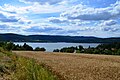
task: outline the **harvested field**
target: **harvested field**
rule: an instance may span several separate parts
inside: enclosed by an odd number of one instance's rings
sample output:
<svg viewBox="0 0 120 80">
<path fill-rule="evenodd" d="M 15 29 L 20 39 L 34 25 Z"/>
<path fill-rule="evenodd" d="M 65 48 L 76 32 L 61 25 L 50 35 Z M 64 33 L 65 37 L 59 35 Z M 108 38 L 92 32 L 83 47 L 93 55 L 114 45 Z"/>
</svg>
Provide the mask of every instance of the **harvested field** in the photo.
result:
<svg viewBox="0 0 120 80">
<path fill-rule="evenodd" d="M 40 62 L 41 63 L 45 64 L 49 69 L 50 69 L 63 80 L 63 79 L 66 80 L 120 80 L 120 56 L 103 55 L 84 54 L 79 54 L 57 53 L 38 52 L 26 51 L 14 51 L 14 53 L 16 53 L 18 55 L 26 57 L 33 58 Z"/>
</svg>

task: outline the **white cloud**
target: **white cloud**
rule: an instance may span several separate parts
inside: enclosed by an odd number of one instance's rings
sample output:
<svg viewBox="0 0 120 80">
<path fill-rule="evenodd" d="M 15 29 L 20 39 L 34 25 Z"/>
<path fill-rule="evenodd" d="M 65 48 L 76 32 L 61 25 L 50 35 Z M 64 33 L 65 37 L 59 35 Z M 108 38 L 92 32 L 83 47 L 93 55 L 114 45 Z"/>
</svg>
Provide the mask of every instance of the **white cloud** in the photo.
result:
<svg viewBox="0 0 120 80">
<path fill-rule="evenodd" d="M 52 17 L 48 19 L 50 20 L 49 21 L 53 23 L 67 23 L 70 22 L 66 19 L 61 17 L 59 18 Z"/>
<path fill-rule="evenodd" d="M 16 12 L 18 14 L 23 14 L 28 13 L 31 8 L 31 6 L 27 6 L 23 7 L 19 6 L 13 6 L 9 4 L 3 4 L 5 5 L 1 7 L 0 5 L 0 9 L 3 11 Z"/>
<path fill-rule="evenodd" d="M 102 32 L 106 34 L 105 35 L 109 36 L 108 32 L 109 33 L 111 33 L 110 36 L 114 34 L 117 35 L 120 31 L 119 21 L 118 21 L 120 17 L 120 1 L 118 1 L 110 6 L 105 8 L 96 8 L 84 5 L 81 4 L 72 6 L 73 4 L 70 3 L 74 2 L 79 0 L 19 0 L 28 4 L 22 5 L 15 5 L 5 4 L 2 6 L 0 6 L 0 13 L 4 15 L 7 19 L 15 19 L 19 21 L 12 23 L 11 21 L 10 23 L 3 21 L 5 22 L 0 22 L 0 25 L 5 26 L 0 28 L 2 29 L 0 31 L 5 32 L 14 32 L 23 34 L 55 34 L 74 35 L 84 35 L 82 36 L 86 35 L 91 36 L 89 35 L 101 36 Z M 46 16 L 47 14 L 45 13 L 52 13 L 54 16 L 54 13 L 56 17 L 50 17 L 52 18 Z M 33 31 L 32 33 L 30 32 L 25 31 L 25 30 L 29 30 Z M 49 29 L 51 29 L 52 30 L 47 32 L 45 31 Z M 37 30 L 38 29 L 39 29 L 38 32 L 36 32 Z M 43 31 L 45 32 L 39 32 L 39 31 Z M 53 16 L 51 14 L 49 15 Z M 46 17 L 44 18 L 43 18 L 44 16 Z M 7 28 L 5 27 L 6 25 L 7 27 Z M 32 30 L 33 28 L 34 30 L 34 31 Z M 54 30 L 58 29 L 57 30 L 57 31 Z M 58 14 L 61 13 L 60 15 Z M 3 29 L 5 28 L 6 30 Z"/>
<path fill-rule="evenodd" d="M 120 31 L 120 28 L 118 27 L 111 27 L 105 26 L 107 27 L 101 27 L 102 32 L 103 31 L 110 32 L 115 32 Z"/>
<path fill-rule="evenodd" d="M 31 8 L 31 12 L 32 11 L 35 13 L 53 13 L 65 11 L 68 7 L 63 5 L 59 5 L 55 6 L 56 5 L 51 5 L 45 4 L 47 5 L 41 5 L 37 3 L 34 3 Z"/>
<path fill-rule="evenodd" d="M 80 4 L 71 8 L 69 9 L 71 10 L 66 11 L 61 14 L 61 17 L 65 17 L 69 19 L 73 19 L 88 20 L 96 20 L 94 21 L 101 20 L 106 20 L 118 18 L 120 15 L 120 2 L 116 2 L 115 4 L 110 6 L 111 7 L 102 8 L 98 8 L 88 7 L 84 5 L 82 5 Z"/>
<path fill-rule="evenodd" d="M 100 25 L 103 26 L 112 26 L 118 23 L 117 22 L 116 20 L 108 20 L 106 21 L 102 21 Z"/>
<path fill-rule="evenodd" d="M 18 14 L 30 14 L 31 13 L 35 14 L 38 13 L 36 14 L 43 13 L 53 13 L 65 11 L 67 8 L 68 10 L 68 7 L 63 5 L 50 5 L 48 4 L 44 5 L 40 5 L 40 4 L 36 2 L 37 3 L 34 3 L 28 6 L 22 6 L 24 7 L 18 6 L 13 6 L 8 4 L 4 4 L 4 5 L 2 8 L 0 5 L 0 9 L 4 11 L 15 12 Z M 13 15 L 14 15 L 14 14 L 13 13 Z"/>
<path fill-rule="evenodd" d="M 71 26 L 80 26 L 92 23 L 89 21 L 77 20 L 79 19 L 72 20 L 62 17 L 52 17 L 48 19 L 50 23 L 51 22 L 57 24 L 67 24 Z"/>
<path fill-rule="evenodd" d="M 81 31 L 79 32 L 87 31 L 89 34 L 89 31 L 94 32 L 92 33 L 97 32 L 110 32 L 112 33 L 120 31 L 120 28 L 119 23 L 117 23 L 120 16 L 120 1 L 115 2 L 117 3 L 111 5 L 111 6 L 104 8 L 97 8 L 89 7 L 85 5 L 80 4 L 69 8 L 70 9 L 60 14 L 60 17 L 55 18 L 51 18 L 50 22 L 57 23 L 67 23 L 65 24 L 69 23 L 68 27 L 69 26 L 73 27 L 72 28 L 72 29 L 69 28 L 68 30 L 72 30 L 73 29 Z"/>
<path fill-rule="evenodd" d="M 67 1 L 69 0 L 19 0 L 20 2 L 29 3 L 35 3 L 36 2 L 43 5 L 45 4 L 49 4 L 52 5 L 56 4 Z"/>
</svg>

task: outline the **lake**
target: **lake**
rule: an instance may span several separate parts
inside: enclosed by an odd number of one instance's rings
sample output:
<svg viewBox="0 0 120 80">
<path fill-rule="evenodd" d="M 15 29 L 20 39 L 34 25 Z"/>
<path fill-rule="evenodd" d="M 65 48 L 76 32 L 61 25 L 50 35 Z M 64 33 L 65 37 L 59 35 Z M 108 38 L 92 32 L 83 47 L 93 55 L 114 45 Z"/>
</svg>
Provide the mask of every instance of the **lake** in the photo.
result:
<svg viewBox="0 0 120 80">
<path fill-rule="evenodd" d="M 64 47 L 69 47 L 74 46 L 75 47 L 81 45 L 85 48 L 88 48 L 90 46 L 91 47 L 95 47 L 101 43 L 67 43 L 63 42 L 53 43 L 38 43 L 24 42 L 15 42 L 15 44 L 24 45 L 22 44 L 26 43 L 34 48 L 37 47 L 44 47 L 45 48 L 47 52 L 51 52 L 55 49 L 60 49 Z"/>
</svg>

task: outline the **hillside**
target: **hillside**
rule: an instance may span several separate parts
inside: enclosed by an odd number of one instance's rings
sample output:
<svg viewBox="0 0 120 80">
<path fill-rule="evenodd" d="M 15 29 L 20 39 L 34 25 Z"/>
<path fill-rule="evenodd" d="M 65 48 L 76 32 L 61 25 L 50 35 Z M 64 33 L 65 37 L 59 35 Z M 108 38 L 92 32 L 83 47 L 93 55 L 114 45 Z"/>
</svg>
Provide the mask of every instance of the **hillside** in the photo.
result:
<svg viewBox="0 0 120 80">
<path fill-rule="evenodd" d="M 0 41 L 6 41 L 21 42 L 66 42 L 81 43 L 105 43 L 116 42 L 120 42 L 120 37 L 106 38 L 100 38 L 89 36 L 66 36 L 52 35 L 28 35 L 28 36 L 16 34 L 8 33 L 6 34 L 0 34 Z"/>
</svg>

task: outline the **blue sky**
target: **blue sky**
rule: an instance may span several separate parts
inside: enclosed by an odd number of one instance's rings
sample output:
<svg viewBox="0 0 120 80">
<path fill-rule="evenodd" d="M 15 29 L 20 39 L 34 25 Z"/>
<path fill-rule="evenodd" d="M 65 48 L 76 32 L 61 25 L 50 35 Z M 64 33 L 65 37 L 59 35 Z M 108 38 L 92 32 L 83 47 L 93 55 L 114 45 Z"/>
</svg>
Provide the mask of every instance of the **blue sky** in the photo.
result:
<svg viewBox="0 0 120 80">
<path fill-rule="evenodd" d="M 0 5 L 0 33 L 14 33 L 26 35 L 38 34 L 43 35 L 57 35 L 82 36 L 86 36 L 105 37 L 120 37 L 120 0 L 1 0 Z"/>
</svg>

